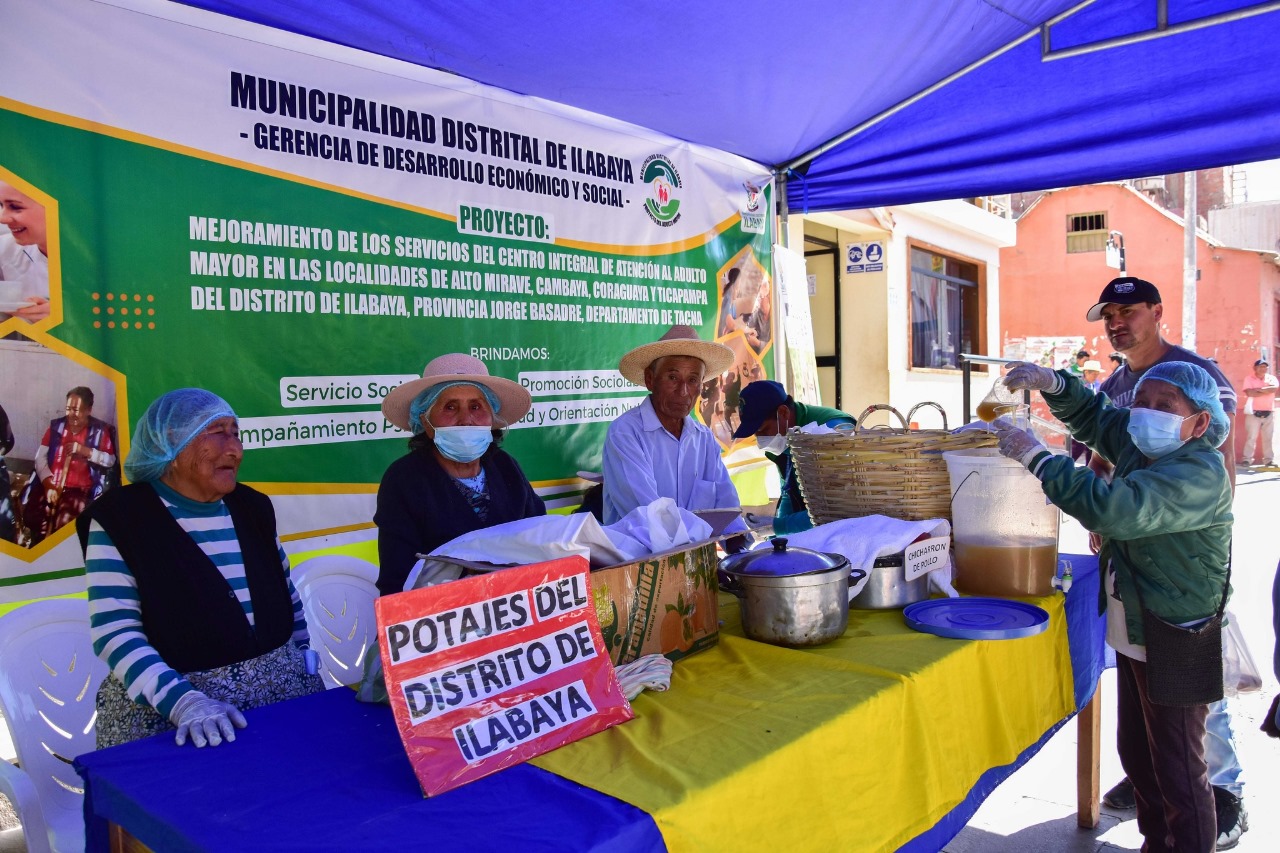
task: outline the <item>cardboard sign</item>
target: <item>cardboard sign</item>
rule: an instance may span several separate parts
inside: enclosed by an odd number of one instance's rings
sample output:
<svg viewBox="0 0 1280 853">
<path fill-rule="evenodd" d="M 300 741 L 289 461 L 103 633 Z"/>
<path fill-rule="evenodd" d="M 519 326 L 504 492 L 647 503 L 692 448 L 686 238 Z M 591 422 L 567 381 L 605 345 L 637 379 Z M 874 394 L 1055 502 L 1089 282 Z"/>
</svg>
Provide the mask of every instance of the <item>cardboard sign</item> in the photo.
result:
<svg viewBox="0 0 1280 853">
<path fill-rule="evenodd" d="M 929 572 L 945 567 L 949 564 L 950 536 L 943 536 L 918 540 L 907 547 L 904 553 L 904 568 L 905 580 L 910 581 Z"/>
<path fill-rule="evenodd" d="M 390 700 L 404 746 L 425 795 L 436 795 L 633 718 L 633 713 L 622 692 L 605 648 L 592 600 L 588 562 L 580 557 L 569 557 L 379 598 L 375 603 L 380 650 Z"/>
</svg>

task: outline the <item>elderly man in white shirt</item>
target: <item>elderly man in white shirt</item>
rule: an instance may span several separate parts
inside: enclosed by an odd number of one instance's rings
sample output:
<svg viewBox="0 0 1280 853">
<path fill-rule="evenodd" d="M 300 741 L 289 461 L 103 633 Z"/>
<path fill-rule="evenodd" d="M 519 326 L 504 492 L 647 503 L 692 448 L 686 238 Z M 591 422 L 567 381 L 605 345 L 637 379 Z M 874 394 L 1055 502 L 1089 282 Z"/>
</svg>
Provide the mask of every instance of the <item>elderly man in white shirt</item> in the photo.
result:
<svg viewBox="0 0 1280 853">
<path fill-rule="evenodd" d="M 604 524 L 615 523 L 631 511 L 665 496 L 673 499 L 682 509 L 697 510 L 740 507 L 738 495 L 721 458 L 721 448 L 709 429 L 690 416 L 706 377 L 721 375 L 734 361 L 733 351 L 725 345 L 701 340 L 691 326 L 673 326 L 660 340 L 633 349 L 622 358 L 618 368 L 625 378 L 650 390 L 649 398 L 610 424 L 603 452 L 604 494 Z M 728 533 L 747 529 L 740 518 L 725 529 Z"/>
</svg>

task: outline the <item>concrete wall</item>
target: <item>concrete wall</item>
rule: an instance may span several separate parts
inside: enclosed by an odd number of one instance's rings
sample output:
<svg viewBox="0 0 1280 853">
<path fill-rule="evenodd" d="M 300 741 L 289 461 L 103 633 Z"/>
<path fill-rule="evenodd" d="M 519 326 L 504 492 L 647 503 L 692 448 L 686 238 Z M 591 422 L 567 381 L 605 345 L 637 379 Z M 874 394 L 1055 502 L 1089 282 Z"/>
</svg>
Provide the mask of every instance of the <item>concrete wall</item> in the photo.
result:
<svg viewBox="0 0 1280 853">
<path fill-rule="evenodd" d="M 1164 306 L 1162 335 L 1173 344 L 1182 342 L 1182 221 L 1150 203 L 1140 194 L 1122 185 L 1098 185 L 1048 192 L 1017 222 L 1017 244 L 1001 251 L 1000 273 L 1002 278 L 1000 320 L 1003 337 L 1080 335 L 1108 369 L 1111 349 L 1101 322 L 1089 323 L 1083 317 L 1108 281 L 1120 273 L 1106 265 L 1104 252 L 1066 254 L 1066 225 L 1069 214 L 1107 211 L 1109 228 L 1123 232 L 1127 258 L 1127 273 L 1150 280 L 1160 289 Z M 1197 265 L 1202 275 L 1197 288 L 1197 352 L 1217 359 L 1228 378 L 1238 387 L 1264 345 L 1271 348 L 1271 358 L 1276 358 L 1276 300 L 1280 295 L 1280 273 L 1272 254 L 1220 247 L 1204 233 L 1197 242 Z"/>
</svg>

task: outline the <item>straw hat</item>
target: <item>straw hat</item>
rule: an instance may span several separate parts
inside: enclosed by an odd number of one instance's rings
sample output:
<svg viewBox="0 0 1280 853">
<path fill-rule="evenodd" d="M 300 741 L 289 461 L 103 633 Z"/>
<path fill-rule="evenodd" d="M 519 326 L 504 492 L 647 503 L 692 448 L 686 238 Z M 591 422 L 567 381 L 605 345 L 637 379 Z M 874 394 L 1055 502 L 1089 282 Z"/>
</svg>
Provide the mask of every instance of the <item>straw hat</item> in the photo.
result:
<svg viewBox="0 0 1280 853">
<path fill-rule="evenodd" d="M 708 378 L 722 374 L 731 366 L 735 358 L 733 350 L 723 344 L 701 340 L 693 328 L 686 325 L 674 325 L 658 341 L 642 345 L 625 354 L 619 364 L 619 371 L 627 379 L 637 385 L 644 386 L 644 370 L 657 359 L 669 356 L 686 356 L 698 359 L 705 364 L 704 376 Z"/>
<path fill-rule="evenodd" d="M 509 424 L 518 422 L 531 408 L 531 394 L 517 383 L 507 379 L 491 376 L 483 362 L 471 356 L 459 353 L 450 353 L 435 358 L 425 366 L 422 378 L 406 382 L 392 390 L 383 401 L 381 408 L 388 421 L 409 432 L 409 414 L 411 403 L 421 392 L 434 385 L 444 382 L 466 382 L 489 389 L 499 401 L 499 416 Z"/>
<path fill-rule="evenodd" d="M 1081 367 L 1082 371 L 1094 371 L 1101 372 L 1102 368 L 1101 363 L 1097 360 L 1087 360 Z"/>
</svg>

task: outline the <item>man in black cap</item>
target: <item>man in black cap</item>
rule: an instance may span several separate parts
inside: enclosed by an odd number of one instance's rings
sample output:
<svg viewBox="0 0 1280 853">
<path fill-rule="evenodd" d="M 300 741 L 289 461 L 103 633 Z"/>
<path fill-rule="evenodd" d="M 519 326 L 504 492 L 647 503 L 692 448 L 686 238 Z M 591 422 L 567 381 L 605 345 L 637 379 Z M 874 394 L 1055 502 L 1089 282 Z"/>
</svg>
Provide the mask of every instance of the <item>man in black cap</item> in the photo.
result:
<svg viewBox="0 0 1280 853">
<path fill-rule="evenodd" d="M 1109 282 L 1102 292 L 1097 303 L 1087 311 L 1086 319 L 1092 321 L 1103 320 L 1106 333 L 1113 347 L 1126 358 L 1102 384 L 1101 389 L 1117 406 L 1127 407 L 1131 406 L 1138 381 L 1146 370 L 1156 363 L 1175 361 L 1194 363 L 1208 371 L 1218 384 L 1223 408 L 1233 422 L 1237 406 L 1235 390 L 1218 365 L 1185 348 L 1169 343 L 1161 335 L 1159 326 L 1164 313 L 1160 293 L 1152 283 L 1136 277 L 1119 277 Z M 1235 464 L 1228 455 L 1234 452 L 1234 427 L 1221 448 L 1233 491 L 1235 486 Z M 1099 473 L 1106 473 L 1109 466 L 1095 455 L 1090 465 Z"/>
<path fill-rule="evenodd" d="M 798 482 L 785 436 L 792 427 L 819 423 L 832 427 L 843 424 L 855 424 L 855 419 L 841 410 L 804 404 L 794 400 L 780 383 L 770 380 L 756 380 L 740 391 L 740 425 L 733 435 L 735 439 L 755 436 L 758 446 L 777 467 L 781 481 L 781 493 L 774 516 L 774 531 L 778 534 L 794 533 L 809 529 L 812 525 Z"/>
<path fill-rule="evenodd" d="M 1140 278 L 1128 276 L 1111 280 L 1086 315 L 1088 321 L 1103 320 L 1106 333 L 1114 349 L 1124 355 L 1124 360 L 1100 386 L 1116 406 L 1128 407 L 1132 405 L 1138 381 L 1151 366 L 1164 362 L 1189 362 L 1204 368 L 1218 385 L 1221 403 L 1232 424 L 1231 430 L 1220 448 L 1233 492 L 1235 488 L 1234 425 L 1237 402 L 1235 390 L 1216 363 L 1180 346 L 1168 343 L 1159 332 L 1164 308 L 1156 285 Z M 1206 724 L 1205 756 L 1217 806 L 1219 831 L 1216 847 L 1220 850 L 1233 848 L 1247 827 L 1247 814 L 1243 805 L 1240 769 L 1225 699 L 1211 704 Z M 1133 808 L 1133 794 L 1131 782 L 1126 777 L 1103 796 L 1104 803 L 1117 808 Z M 1089 463 L 1091 469 L 1102 475 L 1109 474 L 1111 466 L 1095 453 Z"/>
</svg>

